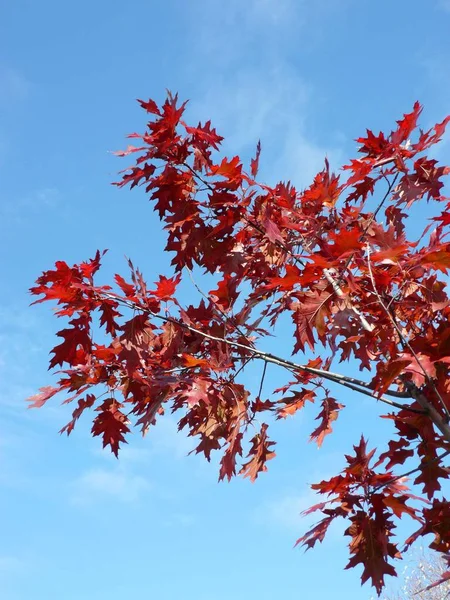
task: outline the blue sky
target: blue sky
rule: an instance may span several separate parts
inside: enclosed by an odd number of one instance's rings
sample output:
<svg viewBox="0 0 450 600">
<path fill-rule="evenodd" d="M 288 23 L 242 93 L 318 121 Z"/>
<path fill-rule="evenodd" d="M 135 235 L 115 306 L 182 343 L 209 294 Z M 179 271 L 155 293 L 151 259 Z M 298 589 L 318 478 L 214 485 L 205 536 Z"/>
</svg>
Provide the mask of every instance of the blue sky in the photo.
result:
<svg viewBox="0 0 450 600">
<path fill-rule="evenodd" d="M 175 422 L 168 416 L 143 441 L 136 432 L 118 462 L 88 435 L 89 424 L 86 418 L 68 440 L 57 433 L 68 418 L 68 410 L 54 402 L 39 411 L 26 411 L 24 399 L 53 380 L 47 370 L 48 354 L 58 327 L 47 306 L 30 308 L 27 290 L 39 274 L 60 258 L 72 263 L 92 256 L 96 249 L 109 248 L 104 274 L 127 271 L 123 255 L 130 256 L 152 282 L 168 268 L 159 226 L 142 192 L 119 190 L 109 185 L 126 165 L 109 152 L 126 146 L 125 134 L 144 129 L 145 117 L 134 98 L 164 99 L 166 87 L 189 99 L 188 118 L 193 121 L 211 119 L 225 139 L 224 151 L 249 157 L 258 139 L 262 140 L 261 174 L 269 183 L 288 178 L 301 188 L 321 168 L 325 154 L 336 169 L 354 152 L 353 139 L 369 128 L 388 128 L 418 100 L 424 104 L 423 127 L 442 119 L 449 111 L 450 1 L 291 0 L 202 0 L 155 2 L 141 0 L 64 3 L 53 0 L 0 2 L 0 225 L 1 229 L 0 372 L 0 586 L 3 600 L 110 600 L 134 598 L 201 600 L 296 598 L 367 600 L 372 594 L 369 587 L 360 588 L 358 569 L 343 572 L 348 554 L 342 528 L 335 528 L 322 548 L 307 554 L 291 548 L 308 523 L 297 514 L 315 501 L 306 484 L 331 475 L 342 466 L 342 456 L 364 430 L 374 444 L 384 439 L 389 430 L 372 418 L 380 410 L 369 401 L 339 393 L 348 410 L 320 451 L 306 442 L 315 412 L 275 425 L 279 454 L 267 473 L 254 485 L 238 479 L 230 484 L 217 484 L 217 465 L 186 454 L 193 445 L 176 431 Z M 446 142 L 439 151 L 440 158 L 449 160 Z"/>
</svg>

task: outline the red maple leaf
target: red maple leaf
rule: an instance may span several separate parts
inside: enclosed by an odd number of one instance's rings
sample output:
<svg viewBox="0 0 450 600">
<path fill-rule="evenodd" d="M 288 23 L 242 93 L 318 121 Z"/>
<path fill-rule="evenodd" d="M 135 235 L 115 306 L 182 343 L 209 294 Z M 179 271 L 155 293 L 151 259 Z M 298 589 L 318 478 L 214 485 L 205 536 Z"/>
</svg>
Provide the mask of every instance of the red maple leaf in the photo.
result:
<svg viewBox="0 0 450 600">
<path fill-rule="evenodd" d="M 252 482 L 254 482 L 260 473 L 267 471 L 266 463 L 275 457 L 275 453 L 271 449 L 275 442 L 269 440 L 267 436 L 267 431 L 268 425 L 264 423 L 261 426 L 260 432 L 253 437 L 251 441 L 252 446 L 249 451 L 248 456 L 250 460 L 244 464 L 240 472 L 245 477 L 249 477 Z"/>
<path fill-rule="evenodd" d="M 274 456 L 266 420 L 287 418 L 326 390 L 311 438 L 321 445 L 343 407 L 334 391 L 329 393 L 324 384 L 344 390 L 349 402 L 359 395 L 390 408 L 384 423 L 395 428 L 377 459 L 362 435 L 341 472 L 311 487 L 326 498 L 310 510 L 323 513 L 320 521 L 298 541 L 308 548 L 323 540 L 331 523 L 339 517 L 347 521 L 351 567 L 361 564 L 363 581 L 370 579 L 379 593 L 398 556 L 395 523 L 406 514 L 421 525 L 407 543 L 433 533 L 432 547 L 448 554 L 450 534 L 448 503 L 440 498 L 441 482 L 447 478 L 450 446 L 450 300 L 445 276 L 450 265 L 448 201 L 443 195 L 450 169 L 425 153 L 442 138 L 450 116 L 424 133 L 416 127 L 422 109 L 418 101 L 389 134 L 368 132 L 359 139 L 359 157 L 348 162 L 343 184 L 327 162 L 306 190 L 299 191 L 289 182 L 271 186 L 256 180 L 261 150 L 259 142 L 247 174 L 240 157 L 218 155 L 222 140 L 209 121 L 192 125 L 183 121 L 186 105 L 169 92 L 165 102 L 139 101 L 149 120 L 144 132 L 130 134 L 140 142 L 117 154 L 134 159 L 117 186 L 143 186 L 159 218 L 172 268 L 149 290 L 141 272 L 129 261 L 130 279 L 115 275 L 115 288 L 97 283 L 103 253 L 71 266 L 61 260 L 40 276 L 31 291 L 36 302 L 53 301 L 57 318 L 68 319 L 51 354 L 50 367 L 59 367 L 57 385 L 44 387 L 30 401 L 37 408 L 61 392 L 65 403 L 73 403 L 72 418 L 62 430 L 69 434 L 84 413 L 95 410 L 92 431 L 117 455 L 133 424 L 144 434 L 168 408 L 179 415 L 179 427 L 198 440 L 195 450 L 209 460 L 213 451 L 221 453 L 219 479 L 229 479 L 238 472 L 254 481 Z M 289 374 L 278 386 L 279 400 L 266 395 L 266 371 L 276 368 Z M 359 378 L 340 370 L 340 362 L 354 360 L 372 375 Z M 429 498 L 424 509 L 406 487 L 407 473 Z M 416 212 L 433 218 L 434 230 L 424 223 L 420 231 L 409 223 Z M 182 303 L 186 266 L 194 283 L 187 307 Z M 271 337 L 288 330 L 295 337 L 273 343 Z M 242 467 L 242 453 L 247 446 L 249 451 Z"/>
<path fill-rule="evenodd" d="M 312 433 L 309 440 L 315 440 L 319 448 L 322 444 L 325 436 L 332 432 L 332 423 L 338 418 L 339 412 L 344 406 L 331 397 L 326 397 L 322 402 L 322 409 L 317 418 L 315 419 L 321 421 L 319 425 Z"/>
<path fill-rule="evenodd" d="M 112 451 L 117 457 L 120 443 L 126 443 L 125 434 L 129 433 L 128 420 L 126 416 L 120 409 L 123 405 L 119 403 L 113 398 L 109 398 L 103 402 L 101 406 L 96 409 L 99 414 L 95 417 L 92 428 L 92 434 L 95 436 L 102 436 L 103 440 L 103 447 L 109 445 Z"/>
</svg>

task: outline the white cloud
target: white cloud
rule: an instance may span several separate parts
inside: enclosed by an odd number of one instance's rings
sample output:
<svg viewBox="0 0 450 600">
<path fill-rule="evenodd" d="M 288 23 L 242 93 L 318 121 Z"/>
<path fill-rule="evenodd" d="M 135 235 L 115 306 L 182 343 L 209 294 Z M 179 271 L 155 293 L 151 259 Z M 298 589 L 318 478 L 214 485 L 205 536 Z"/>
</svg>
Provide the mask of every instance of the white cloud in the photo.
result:
<svg viewBox="0 0 450 600">
<path fill-rule="evenodd" d="M 257 141 L 261 138 L 262 150 L 259 175 L 270 184 L 289 179 L 298 187 L 309 185 L 313 176 L 322 169 L 325 156 L 329 158 L 332 167 L 339 168 L 342 158 L 337 132 L 330 132 L 325 145 L 314 138 L 308 127 L 312 116 L 317 113 L 315 91 L 299 70 L 293 66 L 288 57 L 299 43 L 300 31 L 303 45 L 307 34 L 310 48 L 312 39 L 318 42 L 322 28 L 315 25 L 330 19 L 335 12 L 347 9 L 353 0 L 326 0 L 319 4 L 310 0 L 253 0 L 243 3 L 239 0 L 232 0 L 225 5 L 214 2 L 200 3 L 191 14 L 195 33 L 192 43 L 196 59 L 190 67 L 193 77 L 200 82 L 188 108 L 195 114 L 194 119 L 211 120 L 219 133 L 225 137 L 224 150 L 227 154 L 254 154 Z M 201 56 L 203 78 L 198 80 L 198 60 Z M 258 55 L 253 51 L 258 46 Z"/>
<path fill-rule="evenodd" d="M 234 14 L 236 20 L 238 19 L 243 20 L 249 25 L 255 26 L 267 23 L 273 26 L 281 26 L 292 22 L 295 16 L 295 25 L 297 28 L 303 26 L 305 21 L 302 15 L 305 9 L 305 0 L 248 0 L 244 3 L 235 0 L 227 5 L 231 7 L 231 13 Z"/>
<path fill-rule="evenodd" d="M 296 531 L 300 529 L 306 529 L 305 524 L 307 524 L 306 518 L 301 515 L 302 511 L 319 502 L 318 496 L 312 490 L 307 490 L 305 493 L 297 495 L 288 493 L 273 500 L 264 503 L 256 509 L 255 516 L 257 522 Z M 308 517 L 308 522 L 315 519 L 314 514 L 312 518 Z"/>
<path fill-rule="evenodd" d="M 24 570 L 25 567 L 24 562 L 15 556 L 0 555 L 0 574 L 5 574 L 16 573 Z"/>
<path fill-rule="evenodd" d="M 134 504 L 151 488 L 150 482 L 142 476 L 135 475 L 126 471 L 120 466 L 114 470 L 109 470 L 98 468 L 89 470 L 74 482 L 73 487 L 73 494 L 71 499 L 74 504 L 81 505 L 89 505 L 103 500 L 106 498 L 113 499 L 119 502 Z"/>
<path fill-rule="evenodd" d="M 195 519 L 192 514 L 184 513 L 174 513 L 170 518 L 163 520 L 163 524 L 168 527 L 176 527 L 177 529 L 181 527 L 186 528 L 191 526 L 195 523 Z"/>
<path fill-rule="evenodd" d="M 450 12 L 450 0 L 440 0 L 438 3 L 438 7 L 442 9 L 445 12 Z"/>
<path fill-rule="evenodd" d="M 158 419 L 156 425 L 150 428 L 146 437 L 151 452 L 157 454 L 165 454 L 173 456 L 177 458 L 184 458 L 195 446 L 195 441 L 191 438 L 187 437 L 185 431 L 178 432 L 177 422 L 174 417 L 166 414 Z"/>
<path fill-rule="evenodd" d="M 191 104 L 196 114 L 211 118 L 219 133 L 225 136 L 224 150 L 230 154 L 246 152 L 253 154 L 257 141 L 261 138 L 262 150 L 260 162 L 260 176 L 272 184 L 280 180 L 290 180 L 298 187 L 309 185 L 313 176 L 323 168 L 324 159 L 327 155 L 333 168 L 338 168 L 343 158 L 342 150 L 335 145 L 325 146 L 314 141 L 308 130 L 308 115 L 312 114 L 312 105 L 314 101 L 314 90 L 299 74 L 287 65 L 281 63 L 271 67 L 248 69 L 241 69 L 231 76 L 217 76 L 215 84 L 205 91 L 202 101 L 195 101 Z"/>
<path fill-rule="evenodd" d="M 132 465 L 146 463 L 148 462 L 151 456 L 151 451 L 147 448 L 138 447 L 135 443 L 134 445 L 127 445 L 123 446 L 120 450 L 120 460 L 121 464 Z M 98 448 L 95 454 L 111 459 L 111 454 L 103 449 Z"/>
<path fill-rule="evenodd" d="M 54 210 L 61 202 L 61 194 L 57 188 L 49 186 L 34 191 L 20 198 L 13 198 L 9 201 L 3 202 L 0 208 L 0 216 L 3 221 L 7 220 L 15 224 L 21 224 L 33 219 L 37 213 L 47 209 Z"/>
<path fill-rule="evenodd" d="M 29 93 L 31 86 L 30 82 L 16 69 L 6 66 L 0 66 L 0 106 L 10 106 L 19 101 L 25 100 Z"/>
</svg>

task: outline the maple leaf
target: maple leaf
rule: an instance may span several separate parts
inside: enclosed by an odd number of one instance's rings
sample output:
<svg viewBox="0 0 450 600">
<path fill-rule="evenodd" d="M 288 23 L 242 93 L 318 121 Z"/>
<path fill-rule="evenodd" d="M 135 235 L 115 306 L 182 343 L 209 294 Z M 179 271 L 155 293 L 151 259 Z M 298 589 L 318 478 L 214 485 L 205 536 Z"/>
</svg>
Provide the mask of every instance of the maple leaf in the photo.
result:
<svg viewBox="0 0 450 600">
<path fill-rule="evenodd" d="M 31 396 L 26 399 L 31 403 L 28 408 L 40 408 L 53 396 L 60 391 L 60 387 L 48 386 L 44 386 L 39 389 L 39 393 Z"/>
<path fill-rule="evenodd" d="M 340 232 L 333 239 L 334 244 L 327 244 L 325 248 L 328 253 L 335 259 L 338 258 L 342 258 L 353 253 L 358 249 L 360 249 L 362 244 L 361 239 L 361 233 L 357 226 L 345 232 Z"/>
<path fill-rule="evenodd" d="M 310 549 L 314 547 L 317 542 L 322 543 L 324 539 L 329 527 L 337 515 L 331 514 L 331 515 L 323 519 L 313 527 L 303 536 L 296 540 L 295 546 L 300 544 L 306 546 L 306 549 Z M 326 506 L 326 503 L 322 503 L 312 508 L 312 510 Z"/>
<path fill-rule="evenodd" d="M 384 587 L 384 579 L 385 575 L 396 576 L 395 568 L 388 561 L 389 557 L 394 558 L 398 556 L 398 552 L 395 546 L 388 541 L 391 534 L 389 530 L 389 521 L 385 520 L 384 523 L 369 517 L 362 511 L 358 511 L 353 519 L 352 525 L 345 531 L 345 535 L 352 537 L 350 544 L 350 551 L 353 555 L 345 568 L 349 569 L 359 564 L 363 564 L 363 572 L 361 578 L 363 584 L 370 578 L 379 595 Z"/>
<path fill-rule="evenodd" d="M 424 255 L 421 260 L 421 263 L 425 265 L 430 265 L 446 273 L 450 267 L 450 246 L 445 249 L 429 252 Z"/>
<path fill-rule="evenodd" d="M 286 264 L 286 271 L 284 277 L 277 277 L 277 276 L 270 278 L 269 282 L 265 286 L 266 289 L 271 290 L 276 288 L 280 291 L 286 291 L 290 290 L 297 284 L 301 281 L 301 272 L 299 268 L 295 265 Z"/>
<path fill-rule="evenodd" d="M 328 159 L 325 159 L 325 168 L 317 174 L 312 185 L 304 192 L 302 200 L 303 203 L 308 206 L 313 206 L 320 210 L 323 207 L 334 207 L 343 188 L 339 184 L 339 176 L 335 176 L 332 172 L 330 175 L 329 164 Z"/>
<path fill-rule="evenodd" d="M 190 368 L 200 367 L 205 368 L 209 368 L 210 364 L 209 360 L 194 357 L 194 356 L 184 353 L 183 355 L 183 359 L 184 365 Z"/>
<path fill-rule="evenodd" d="M 283 238 L 281 232 L 276 223 L 266 216 L 264 219 L 263 224 L 265 234 L 269 240 L 273 243 L 278 242 L 283 243 Z"/>
<path fill-rule="evenodd" d="M 177 286 L 181 280 L 181 273 L 172 278 L 167 278 L 161 274 L 158 282 L 156 282 L 157 289 L 153 293 L 159 300 L 164 301 L 171 300 L 173 297 L 176 290 Z"/>
<path fill-rule="evenodd" d="M 259 167 L 259 161 L 261 150 L 261 145 L 260 141 L 258 141 L 256 149 L 256 153 L 255 158 L 251 159 L 251 174 L 254 179 L 257 175 Z"/>
<path fill-rule="evenodd" d="M 219 175 L 224 177 L 231 181 L 236 180 L 234 179 L 240 180 L 242 176 L 242 167 L 239 156 L 235 156 L 233 159 L 229 160 L 225 158 L 222 161 L 220 165 L 213 165 L 211 168 L 211 173 L 216 176 Z"/>
<path fill-rule="evenodd" d="M 367 129 L 366 132 L 366 137 L 360 137 L 355 140 L 361 144 L 359 152 L 367 155 L 368 158 L 378 159 L 382 157 L 386 154 L 391 151 L 391 145 L 388 141 L 383 133 L 381 132 L 376 136 L 371 130 Z"/>
<path fill-rule="evenodd" d="M 347 567 L 362 566 L 362 581 L 371 580 L 379 594 L 398 552 L 393 536 L 395 520 L 407 515 L 421 524 L 406 543 L 433 533 L 432 548 L 449 553 L 450 522 L 448 502 L 436 498 L 449 471 L 445 464 L 450 438 L 450 305 L 445 278 L 450 264 L 448 198 L 443 197 L 444 179 L 450 171 L 424 152 L 442 138 L 450 116 L 425 133 L 416 129 L 421 107 L 417 101 L 389 135 L 369 131 L 359 139 L 359 158 L 348 161 L 344 184 L 327 163 L 303 192 L 288 182 L 272 186 L 256 181 L 261 150 L 259 141 L 247 174 L 240 156 L 216 156 L 222 140 L 209 121 L 194 126 L 182 121 L 186 105 L 169 92 L 164 102 L 139 101 L 149 120 L 143 133 L 130 134 L 140 142 L 117 154 L 132 157 L 135 163 L 123 171 L 118 187 L 142 185 L 159 218 L 175 275 L 162 275 L 150 291 L 141 272 L 129 261 L 130 281 L 115 275 L 116 289 L 96 283 L 104 252 L 72 266 L 61 260 L 39 277 L 31 291 L 36 303 L 54 301 L 58 318 L 68 318 L 50 358 L 50 367 L 62 366 L 56 386 L 43 387 L 30 401 L 37 408 L 61 392 L 65 403 L 74 403 L 71 420 L 60 431 L 70 434 L 81 415 L 95 408 L 92 430 L 116 456 L 130 431 L 129 414 L 144 434 L 168 408 L 181 414 L 178 424 L 199 441 L 194 451 L 210 459 L 212 450 L 221 452 L 219 479 L 230 479 L 238 472 L 254 481 L 275 454 L 264 423 L 250 441 L 248 432 L 264 412 L 281 419 L 294 414 L 326 390 L 311 438 L 320 445 L 343 407 L 325 387 L 325 381 L 390 405 L 392 412 L 382 416 L 395 427 L 396 439 L 390 439 L 377 461 L 362 435 L 341 472 L 310 487 L 327 498 L 306 512 L 322 512 L 321 520 L 297 542 L 309 548 L 322 541 L 331 523 L 338 518 L 346 520 L 351 558 Z M 210 292 L 195 301 L 183 308 L 179 285 L 184 266 L 206 274 Z M 424 224 L 419 239 L 411 238 L 409 206 L 421 207 L 434 200 L 434 231 Z M 279 385 L 280 401 L 261 395 L 268 364 L 288 370 L 291 381 Z M 371 373 L 371 382 L 330 371 L 333 363 L 354 358 Z M 429 501 L 411 495 L 400 467 L 407 461 L 417 465 L 412 482 L 423 487 Z M 259 360 L 265 365 L 252 391 L 235 380 Z M 291 344 L 269 344 L 268 338 L 292 319 L 295 339 Z M 292 350 L 307 355 L 297 363 L 285 356 Z M 236 463 L 248 443 L 249 453 L 239 470 Z M 324 348 L 313 354 L 318 339 Z M 416 509 L 416 503 L 424 501 L 426 508 Z"/>
<path fill-rule="evenodd" d="M 198 379 L 193 381 L 190 387 L 184 391 L 183 390 L 182 396 L 185 400 L 190 408 L 191 408 L 201 402 L 205 403 L 209 403 L 209 393 L 211 384 L 210 380 L 206 379 Z"/>
<path fill-rule="evenodd" d="M 315 440 L 319 448 L 322 444 L 325 436 L 332 432 L 332 422 L 338 418 L 339 412 L 344 406 L 331 397 L 326 397 L 322 402 L 322 410 L 316 418 L 316 420 L 321 420 L 321 422 L 317 428 L 313 431 L 310 437 L 310 441 Z"/>
<path fill-rule="evenodd" d="M 57 335 L 65 340 L 59 345 L 54 347 L 52 351 L 54 356 L 50 361 L 50 369 L 58 364 L 62 366 L 64 362 L 71 364 L 76 363 L 77 351 L 80 346 L 87 352 L 91 351 L 92 343 L 90 336 L 88 319 L 80 318 L 71 320 L 70 323 L 73 327 L 59 331 Z"/>
<path fill-rule="evenodd" d="M 160 115 L 161 114 L 159 109 L 155 101 L 151 99 L 147 101 L 139 100 L 138 101 L 139 103 L 144 110 L 149 113 L 152 114 Z"/>
<path fill-rule="evenodd" d="M 116 273 L 114 277 L 116 282 L 119 286 L 127 298 L 135 298 L 135 287 L 132 285 L 126 282 L 124 278 L 117 274 Z"/>
<path fill-rule="evenodd" d="M 394 496 L 392 493 L 391 495 L 383 496 L 382 501 L 384 505 L 391 509 L 396 516 L 400 518 L 404 513 L 408 515 L 417 520 L 421 520 L 416 516 L 416 510 L 413 508 L 407 505 L 408 496 L 402 495 Z"/>
<path fill-rule="evenodd" d="M 243 466 L 240 472 L 244 477 L 249 477 L 252 482 L 254 482 L 260 473 L 267 471 L 266 463 L 275 457 L 275 453 L 270 448 L 275 444 L 267 438 L 267 433 L 268 425 L 262 422 L 260 432 L 253 437 L 251 441 L 252 446 L 249 451 L 248 456 L 252 458 L 246 463 Z"/>
<path fill-rule="evenodd" d="M 401 120 L 397 121 L 398 127 L 396 131 L 391 134 L 390 139 L 392 143 L 398 145 L 403 143 L 407 141 L 412 132 L 417 126 L 417 121 L 421 113 L 423 108 L 417 100 L 414 104 L 413 110 L 411 113 L 405 114 Z"/>
<path fill-rule="evenodd" d="M 423 516 L 421 527 L 406 540 L 406 547 L 408 547 L 420 536 L 424 536 L 428 534 L 433 534 L 434 538 L 429 547 L 439 552 L 446 553 L 450 552 L 450 504 L 446 498 L 438 499 L 434 498 L 430 507 L 425 507 L 422 512 Z"/>
<path fill-rule="evenodd" d="M 302 409 L 307 401 L 314 402 L 315 396 L 315 391 L 304 388 L 298 391 L 294 391 L 292 396 L 286 397 L 278 402 L 283 406 L 277 410 L 278 418 L 285 418 L 294 415 L 298 410 Z"/>
<path fill-rule="evenodd" d="M 399 359 L 391 361 L 387 363 L 378 363 L 376 376 L 372 380 L 372 387 L 376 390 L 379 397 L 383 395 L 388 390 L 391 385 L 406 368 L 411 363 L 411 359 L 405 357 L 404 359 Z"/>
<path fill-rule="evenodd" d="M 447 124 L 450 122 L 450 116 L 448 116 L 440 123 L 436 124 L 433 128 L 426 132 L 422 132 L 417 143 L 412 146 L 415 152 L 421 152 L 428 148 L 432 145 L 436 143 L 441 140 L 442 136 L 445 132 Z"/>
<path fill-rule="evenodd" d="M 96 398 L 93 394 L 87 394 L 85 399 L 83 398 L 79 398 L 77 408 L 73 411 L 72 416 L 72 420 L 61 429 L 59 433 L 66 433 L 68 436 L 72 432 L 75 426 L 76 422 L 81 416 L 85 409 L 92 407 L 94 405 Z"/>
<path fill-rule="evenodd" d="M 209 294 L 217 305 L 218 304 L 223 310 L 227 311 L 231 309 L 238 296 L 237 287 L 239 283 L 237 279 L 228 274 L 226 274 L 223 279 L 219 281 L 217 289 L 209 291 Z"/>
<path fill-rule="evenodd" d="M 101 326 L 105 325 L 106 331 L 114 337 L 120 327 L 116 318 L 121 317 L 121 313 L 117 309 L 119 304 L 115 301 L 110 299 L 106 299 L 100 303 L 99 308 L 101 313 L 100 324 Z"/>
<path fill-rule="evenodd" d="M 193 136 L 193 143 L 197 145 L 200 142 L 202 142 L 202 150 L 206 151 L 209 146 L 210 146 L 216 150 L 218 149 L 220 144 L 223 140 L 223 138 L 217 134 L 216 130 L 211 127 L 211 121 L 208 121 L 202 126 L 200 122 L 197 127 L 190 127 L 183 123 L 187 133 Z"/>
<path fill-rule="evenodd" d="M 119 447 L 120 443 L 126 443 L 125 434 L 129 432 L 128 420 L 125 414 L 121 412 L 122 404 L 118 403 L 114 398 L 108 398 L 96 409 L 99 414 L 95 417 L 92 428 L 92 434 L 95 436 L 103 436 L 103 447 L 110 446 L 113 453 L 118 457 Z"/>
<path fill-rule="evenodd" d="M 228 445 L 224 453 L 220 463 L 219 481 L 227 478 L 229 482 L 236 473 L 236 459 L 237 455 L 242 456 L 242 445 L 243 433 L 239 430 L 239 423 L 233 426 L 232 431 L 228 439 Z"/>
<path fill-rule="evenodd" d="M 323 338 L 326 331 L 325 317 L 331 313 L 327 304 L 332 297 L 331 293 L 323 291 L 317 292 L 308 292 L 297 296 L 300 302 L 293 302 L 292 307 L 293 313 L 292 317 L 296 325 L 295 336 L 297 341 L 294 349 L 294 353 L 300 350 L 303 350 L 306 342 L 313 351 L 315 343 L 313 333 L 313 327 L 317 331 L 319 338 Z"/>
</svg>

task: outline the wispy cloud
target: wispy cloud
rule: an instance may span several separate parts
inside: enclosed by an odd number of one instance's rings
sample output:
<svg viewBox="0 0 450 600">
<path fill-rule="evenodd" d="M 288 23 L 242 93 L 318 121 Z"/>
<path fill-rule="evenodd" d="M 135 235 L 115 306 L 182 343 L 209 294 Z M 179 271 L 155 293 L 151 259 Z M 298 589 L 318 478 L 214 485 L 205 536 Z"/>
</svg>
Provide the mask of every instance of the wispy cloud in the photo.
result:
<svg viewBox="0 0 450 600">
<path fill-rule="evenodd" d="M 8 574 L 21 572 L 25 570 L 25 565 L 24 561 L 15 556 L 0 555 L 0 574 Z"/>
<path fill-rule="evenodd" d="M 171 517 L 166 519 L 161 523 L 167 527 L 173 527 L 177 529 L 181 527 L 185 528 L 193 526 L 195 523 L 195 518 L 193 514 L 187 513 L 178 513 L 176 512 L 170 516 Z"/>
<path fill-rule="evenodd" d="M 180 459 L 186 457 L 195 446 L 195 442 L 192 438 L 188 438 L 184 432 L 179 432 L 176 419 L 169 415 L 165 415 L 157 421 L 155 426 L 151 428 L 146 436 L 150 451 L 154 454 L 165 454 Z"/>
<path fill-rule="evenodd" d="M 256 509 L 254 516 L 257 522 L 272 526 L 284 528 L 295 531 L 305 528 L 306 520 L 300 513 L 316 503 L 317 503 L 317 495 L 309 489 L 302 494 L 297 495 L 290 493 L 282 495 L 277 498 L 265 502 Z"/>
<path fill-rule="evenodd" d="M 33 369 L 36 364 L 42 365 L 42 356 L 46 356 L 47 348 L 45 342 L 49 334 L 42 331 L 42 321 L 27 306 L 28 302 L 26 298 L 19 298 L 16 303 L 0 305 L 0 410 L 10 415 L 26 420 L 35 418 L 35 414 L 27 410 L 25 399 L 35 393 L 39 386 L 34 384 Z M 47 412 L 47 416 L 55 416 L 55 411 L 59 414 L 64 411 L 55 403 L 51 403 Z M 5 287 L 6 297 L 9 290 Z"/>
<path fill-rule="evenodd" d="M 259 138 L 263 148 L 260 163 L 260 177 L 272 185 L 280 180 L 290 180 L 298 187 L 308 186 L 313 176 L 322 169 L 325 156 L 329 158 L 332 167 L 338 168 L 343 160 L 342 134 L 330 131 L 325 144 L 316 138 L 310 125 L 313 115 L 317 114 L 317 100 L 315 88 L 289 57 L 298 42 L 299 31 L 303 30 L 305 24 L 328 18 L 338 4 L 333 0 L 326 0 L 326 14 L 312 2 L 287 0 L 251 0 L 245 3 L 234 0 L 221 9 L 213 2 L 203 16 L 195 13 L 195 18 L 202 19 L 202 27 L 195 28 L 196 38 L 192 40 L 197 55 L 201 56 L 203 77 L 199 80 L 189 108 L 195 115 L 194 119 L 211 119 L 220 134 L 225 136 L 224 151 L 229 154 L 253 155 Z M 253 54 L 252 38 L 258 38 L 257 45 L 262 54 Z M 223 24 L 222 28 L 213 27 L 213 16 Z M 190 67 L 197 78 L 198 61 Z M 344 0 L 345 8 L 351 0 Z M 314 35 L 308 30 L 308 37 Z"/>
<path fill-rule="evenodd" d="M 57 188 L 49 186 L 44 188 L 38 189 L 22 197 L 15 197 L 8 201 L 8 198 L 0 207 L 0 215 L 4 225 L 6 220 L 10 224 L 14 223 L 16 225 L 25 223 L 44 210 L 53 210 L 61 205 L 61 194 Z"/>
<path fill-rule="evenodd" d="M 438 3 L 438 7 L 442 9 L 443 11 L 448 12 L 450 13 L 450 0 L 440 0 Z"/>
<path fill-rule="evenodd" d="M 292 21 L 292 15 L 295 14 L 301 17 L 301 13 L 305 6 L 305 0 L 250 0 L 244 4 L 240 3 L 241 11 L 243 6 L 247 9 L 247 18 L 249 22 L 255 24 L 255 20 L 258 21 L 268 22 L 272 24 L 285 24 Z M 298 27 L 303 25 L 303 20 L 296 20 L 295 26 Z"/>
<path fill-rule="evenodd" d="M 120 466 L 115 469 L 108 470 L 100 468 L 90 469 L 80 476 L 72 485 L 72 494 L 71 501 L 77 505 L 87 505 L 94 504 L 107 498 L 123 503 L 136 504 L 144 494 L 150 490 L 152 486 L 146 478 L 129 472 Z"/>
<path fill-rule="evenodd" d="M 253 155 L 257 140 L 261 139 L 263 149 L 260 162 L 261 168 L 260 175 L 270 183 L 289 179 L 299 187 L 308 185 L 313 177 L 322 167 L 326 155 L 333 166 L 338 167 L 342 161 L 343 153 L 337 142 L 326 147 L 315 141 L 308 131 L 308 118 L 314 102 L 314 90 L 300 75 L 287 65 L 280 64 L 269 68 L 237 71 L 230 82 L 228 77 L 218 77 L 216 83 L 204 92 L 203 99 L 192 102 L 192 107 L 196 114 L 209 116 L 220 132 L 226 135 L 224 150 L 230 153 L 246 152 Z"/>
<path fill-rule="evenodd" d="M 26 79 L 24 75 L 17 70 L 9 66 L 4 65 L 0 65 L 0 106 L 4 107 L 8 107 L 19 101 L 26 100 L 31 88 L 31 83 Z"/>
</svg>

